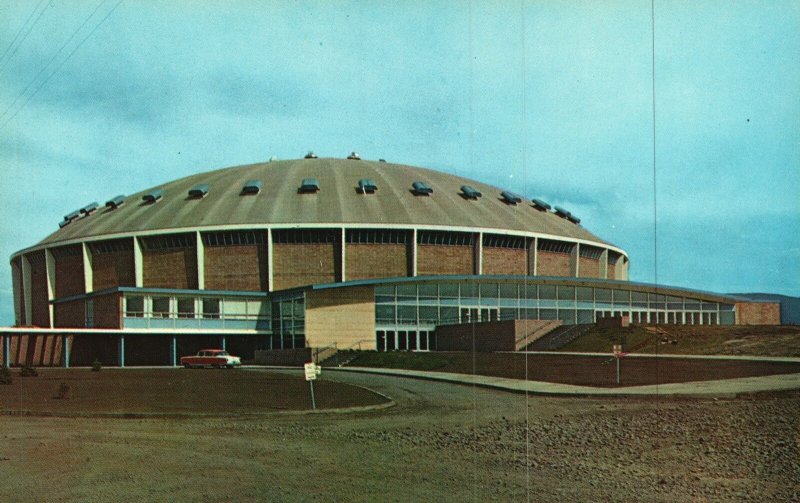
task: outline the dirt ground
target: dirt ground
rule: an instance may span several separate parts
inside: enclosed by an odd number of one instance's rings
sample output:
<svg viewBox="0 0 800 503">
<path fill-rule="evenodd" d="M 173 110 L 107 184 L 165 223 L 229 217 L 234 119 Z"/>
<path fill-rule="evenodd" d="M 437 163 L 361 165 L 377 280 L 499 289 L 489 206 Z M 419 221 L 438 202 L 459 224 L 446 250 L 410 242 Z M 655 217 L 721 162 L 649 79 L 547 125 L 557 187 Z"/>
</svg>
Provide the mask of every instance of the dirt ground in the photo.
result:
<svg viewBox="0 0 800 503">
<path fill-rule="evenodd" d="M 632 325 L 626 328 L 611 329 L 594 327 L 581 337 L 563 347 L 559 351 L 592 352 L 608 352 L 613 344 L 622 344 L 625 351 L 644 353 L 657 353 L 707 355 L 793 356 L 800 356 L 800 326 L 794 325 L 772 326 L 675 325 L 654 325 L 650 326 Z"/>
<path fill-rule="evenodd" d="M 58 415 L 108 413 L 112 414 L 139 413 L 181 414 L 188 413 L 219 414 L 252 414 L 288 410 L 305 410 L 311 408 L 310 386 L 302 376 L 279 373 L 256 373 L 238 369 L 107 369 L 96 372 L 85 369 L 38 368 L 39 377 L 20 377 L 17 368 L 12 371 L 14 379 L 12 385 L 0 386 L 0 410 L 28 411 Z M 387 402 L 385 398 L 363 388 L 322 380 L 315 383 L 315 401 L 318 409 L 325 409 L 375 405 Z M 60 399 L 62 383 L 69 388 Z"/>
<path fill-rule="evenodd" d="M 357 413 L 285 414 L 257 417 L 155 419 L 0 417 L 0 501 L 244 501 L 359 501 L 524 501 L 545 502 L 588 501 L 719 502 L 800 501 L 800 393 L 763 394 L 734 399 L 608 399 L 534 397 L 475 387 L 395 377 L 326 371 L 323 378 L 372 388 L 395 399 L 396 407 Z M 262 376 L 271 372 L 243 371 Z"/>
<path fill-rule="evenodd" d="M 535 354 L 444 352 L 430 353 L 406 353 L 407 357 L 417 359 L 434 358 L 441 362 L 435 371 L 482 375 L 579 385 L 610 387 L 616 386 L 616 360 L 609 356 L 579 356 L 566 354 L 544 355 Z M 800 373 L 800 363 L 787 363 L 731 360 L 624 357 L 620 362 L 620 386 L 659 384 L 795 373 Z M 351 366 L 370 366 L 370 356 L 381 357 L 373 352 L 351 362 Z"/>
</svg>

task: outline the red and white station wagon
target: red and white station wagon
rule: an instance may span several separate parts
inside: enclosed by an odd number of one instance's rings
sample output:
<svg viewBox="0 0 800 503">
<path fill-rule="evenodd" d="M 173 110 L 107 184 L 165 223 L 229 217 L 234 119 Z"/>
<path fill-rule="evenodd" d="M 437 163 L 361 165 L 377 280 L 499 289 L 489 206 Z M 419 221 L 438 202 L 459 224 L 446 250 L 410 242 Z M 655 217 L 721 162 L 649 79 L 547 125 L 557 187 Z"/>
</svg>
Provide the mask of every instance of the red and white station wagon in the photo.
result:
<svg viewBox="0 0 800 503">
<path fill-rule="evenodd" d="M 201 349 L 196 355 L 190 356 L 185 356 L 180 359 L 182 365 L 186 368 L 199 368 L 203 367 L 220 368 L 224 367 L 229 368 L 241 365 L 240 357 L 229 355 L 226 350 L 216 349 Z"/>
</svg>

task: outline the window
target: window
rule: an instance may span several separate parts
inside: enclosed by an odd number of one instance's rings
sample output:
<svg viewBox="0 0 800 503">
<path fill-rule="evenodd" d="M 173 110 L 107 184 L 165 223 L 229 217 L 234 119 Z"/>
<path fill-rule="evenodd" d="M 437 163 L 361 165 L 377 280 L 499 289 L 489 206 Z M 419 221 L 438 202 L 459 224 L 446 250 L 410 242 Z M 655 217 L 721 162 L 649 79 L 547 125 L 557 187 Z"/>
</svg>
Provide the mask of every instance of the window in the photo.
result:
<svg viewBox="0 0 800 503">
<path fill-rule="evenodd" d="M 469 233 L 442 231 L 419 231 L 417 240 L 418 244 L 427 245 L 461 246 L 473 244 L 473 234 Z"/>
<path fill-rule="evenodd" d="M 594 260 L 599 260 L 603 253 L 603 249 L 595 247 L 588 245 L 580 245 L 580 256 L 586 258 Z"/>
<path fill-rule="evenodd" d="M 93 300 L 90 299 L 86 301 L 85 308 L 85 316 L 86 322 L 85 326 L 88 328 L 94 328 L 94 309 Z"/>
<path fill-rule="evenodd" d="M 140 296 L 125 296 L 125 317 L 144 317 L 144 297 Z"/>
<path fill-rule="evenodd" d="M 410 241 L 410 232 L 406 230 L 372 229 L 348 229 L 346 232 L 346 240 L 348 244 L 408 244 Z"/>
<path fill-rule="evenodd" d="M 142 246 L 145 250 L 164 250 L 173 249 L 194 248 L 196 245 L 195 238 L 195 234 L 172 234 L 174 235 L 154 236 L 144 237 L 140 238 Z"/>
<path fill-rule="evenodd" d="M 170 318 L 170 297 L 153 297 L 151 303 L 152 301 L 152 318 Z"/>
<path fill-rule="evenodd" d="M 543 252 L 558 253 L 571 254 L 575 245 L 574 243 L 558 241 L 543 239 L 538 240 L 538 250 Z"/>
<path fill-rule="evenodd" d="M 220 316 L 220 299 L 212 298 L 203 298 L 202 301 L 202 317 L 206 319 L 218 319 Z"/>
<path fill-rule="evenodd" d="M 218 246 L 241 245 L 252 245 L 265 243 L 266 239 L 266 231 L 227 231 L 223 232 L 211 232 L 202 234 L 202 240 L 204 245 L 209 247 Z"/>
<path fill-rule="evenodd" d="M 178 318 L 195 318 L 195 302 L 193 298 L 178 298 L 177 301 Z"/>
<path fill-rule="evenodd" d="M 483 234 L 483 245 L 486 247 L 507 248 L 520 249 L 526 249 L 527 238 L 520 236 L 501 235 L 493 234 Z"/>
<path fill-rule="evenodd" d="M 341 236 L 341 231 L 332 229 L 276 229 L 272 231 L 273 233 L 273 242 L 283 244 L 304 244 L 327 243 L 336 243 L 340 242 Z"/>
</svg>

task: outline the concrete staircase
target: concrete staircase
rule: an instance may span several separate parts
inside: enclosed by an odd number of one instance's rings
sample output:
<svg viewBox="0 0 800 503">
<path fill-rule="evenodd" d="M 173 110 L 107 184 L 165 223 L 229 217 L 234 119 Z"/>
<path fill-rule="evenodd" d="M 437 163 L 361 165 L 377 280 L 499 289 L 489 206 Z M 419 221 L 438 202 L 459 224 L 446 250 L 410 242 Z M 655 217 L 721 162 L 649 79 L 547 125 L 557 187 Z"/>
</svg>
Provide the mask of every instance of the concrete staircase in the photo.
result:
<svg viewBox="0 0 800 503">
<path fill-rule="evenodd" d="M 553 330 L 544 336 L 534 341 L 525 349 L 531 351 L 551 351 L 559 349 L 581 336 L 595 326 L 591 324 L 584 324 L 580 325 L 563 325 Z"/>
<path fill-rule="evenodd" d="M 562 321 L 558 320 L 522 320 L 522 323 L 529 326 L 518 335 L 515 341 L 515 351 L 525 350 L 524 349 L 543 337 L 562 326 Z"/>
</svg>

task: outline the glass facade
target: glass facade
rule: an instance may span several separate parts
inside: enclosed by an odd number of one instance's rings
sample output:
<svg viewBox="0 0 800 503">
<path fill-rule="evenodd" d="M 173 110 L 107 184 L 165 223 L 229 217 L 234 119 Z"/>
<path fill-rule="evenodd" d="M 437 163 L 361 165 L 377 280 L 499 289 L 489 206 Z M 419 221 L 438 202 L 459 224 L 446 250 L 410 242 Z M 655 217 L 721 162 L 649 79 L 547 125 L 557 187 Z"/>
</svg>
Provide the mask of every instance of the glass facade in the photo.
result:
<svg viewBox="0 0 800 503">
<path fill-rule="evenodd" d="M 432 282 L 415 284 L 379 285 L 375 287 L 375 303 L 376 327 L 379 332 L 407 331 L 411 328 L 431 332 L 436 325 L 518 319 L 535 319 L 560 320 L 565 324 L 590 324 L 602 317 L 626 315 L 632 323 L 651 324 L 711 324 L 732 325 L 735 321 L 734 305 L 702 301 L 697 299 L 637 291 L 621 288 L 612 289 L 595 287 L 511 282 Z"/>
<path fill-rule="evenodd" d="M 277 349 L 300 348 L 305 346 L 305 301 L 302 293 L 293 297 L 280 299 L 252 298 L 241 296 L 211 296 L 198 291 L 198 295 L 174 294 L 176 295 L 158 294 L 127 293 L 123 295 L 123 328 L 168 329 L 238 330 L 252 330 L 262 333 L 267 337 L 264 349 Z"/>
</svg>

